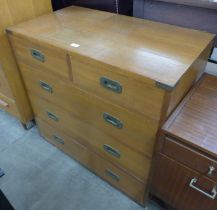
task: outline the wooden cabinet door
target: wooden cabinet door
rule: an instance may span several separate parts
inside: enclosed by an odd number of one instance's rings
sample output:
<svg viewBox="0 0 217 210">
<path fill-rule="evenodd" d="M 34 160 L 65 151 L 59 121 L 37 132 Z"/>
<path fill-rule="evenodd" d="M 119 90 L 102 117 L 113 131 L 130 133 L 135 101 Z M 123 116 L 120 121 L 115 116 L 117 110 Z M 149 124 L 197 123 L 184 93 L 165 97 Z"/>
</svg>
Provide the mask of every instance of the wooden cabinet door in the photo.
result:
<svg viewBox="0 0 217 210">
<path fill-rule="evenodd" d="M 214 192 L 217 185 L 216 183 L 212 181 L 207 178 L 200 175 L 196 172 L 190 169 L 185 167 L 177 162 L 164 156 L 165 155 L 158 154 L 155 160 L 157 162 L 153 171 L 152 181 L 151 185 L 151 189 L 152 193 L 158 196 L 167 203 L 168 203 L 173 207 L 178 210 L 217 210 L 217 197 Z M 193 183 L 193 187 L 190 186 L 191 181 L 195 178 L 198 180 L 196 183 Z M 215 197 L 213 198 L 207 197 L 209 195 Z M 206 193 L 207 195 L 203 194 Z"/>
</svg>

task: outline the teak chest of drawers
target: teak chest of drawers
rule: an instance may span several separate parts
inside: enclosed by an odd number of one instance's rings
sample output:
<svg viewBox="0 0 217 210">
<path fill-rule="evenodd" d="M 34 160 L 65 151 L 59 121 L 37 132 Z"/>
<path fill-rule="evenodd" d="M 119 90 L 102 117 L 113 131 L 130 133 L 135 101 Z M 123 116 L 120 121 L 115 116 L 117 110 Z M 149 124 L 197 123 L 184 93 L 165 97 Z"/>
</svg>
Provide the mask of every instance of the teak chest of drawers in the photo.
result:
<svg viewBox="0 0 217 210">
<path fill-rule="evenodd" d="M 138 202 L 143 203 L 145 199 L 150 166 L 156 134 L 159 127 L 169 115 L 189 89 L 202 73 L 211 49 L 214 37 L 210 34 L 142 20 L 78 7 L 70 7 L 35 19 L 18 25 L 7 30 L 9 38 L 12 44 L 33 108 L 41 134 L 52 143 L 118 188 Z"/>
<path fill-rule="evenodd" d="M 21 76 L 17 67 L 16 62 L 5 32 L 6 27 L 7 27 L 38 16 L 51 11 L 52 9 L 50 0 L 39 0 L 35 1 L 23 0 L 15 1 L 1 0 L 0 7 L 0 70 L 0 109 L 2 109 L 17 117 L 27 128 L 32 125 L 30 121 L 34 118 L 30 104 L 25 90 Z"/>
<path fill-rule="evenodd" d="M 205 75 L 187 96 L 171 116 L 163 127 L 160 137 L 157 143 L 157 148 L 154 160 L 151 186 L 151 191 L 173 207 L 178 210 L 217 210 L 217 128 L 216 124 L 217 120 L 217 77 Z"/>
</svg>

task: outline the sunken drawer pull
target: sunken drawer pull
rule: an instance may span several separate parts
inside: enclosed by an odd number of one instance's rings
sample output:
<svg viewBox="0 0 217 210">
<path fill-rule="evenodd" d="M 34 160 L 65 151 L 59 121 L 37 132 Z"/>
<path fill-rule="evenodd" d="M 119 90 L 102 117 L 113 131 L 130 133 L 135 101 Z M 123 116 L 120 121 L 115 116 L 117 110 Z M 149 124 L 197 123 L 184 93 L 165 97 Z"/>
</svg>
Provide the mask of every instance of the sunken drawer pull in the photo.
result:
<svg viewBox="0 0 217 210">
<path fill-rule="evenodd" d="M 59 121 L 59 117 L 58 117 L 54 114 L 48 111 L 47 110 L 47 114 L 49 118 L 57 122 Z"/>
<path fill-rule="evenodd" d="M 9 104 L 4 101 L 0 99 L 0 105 L 6 108 L 9 107 Z"/>
<path fill-rule="evenodd" d="M 108 123 L 120 129 L 123 128 L 123 123 L 118 119 L 112 116 L 107 113 L 104 113 L 103 116 L 104 120 Z"/>
<path fill-rule="evenodd" d="M 29 50 L 31 51 L 31 54 L 33 58 L 41 62 L 45 62 L 45 57 L 43 53 L 38 50 L 34 49 Z"/>
<path fill-rule="evenodd" d="M 106 88 L 110 90 L 115 92 L 116 93 L 121 93 L 122 91 L 122 87 L 120 83 L 116 81 L 110 79 L 106 77 L 101 77 L 100 80 L 101 85 Z"/>
<path fill-rule="evenodd" d="M 106 169 L 105 171 L 107 176 L 111 177 L 113 180 L 118 181 L 120 180 L 120 177 L 109 169 Z"/>
<path fill-rule="evenodd" d="M 65 144 L 64 140 L 59 137 L 55 135 L 53 135 L 53 140 L 60 144 L 64 145 Z"/>
<path fill-rule="evenodd" d="M 120 150 L 119 152 L 118 150 L 113 148 L 113 147 L 110 146 L 105 144 L 103 147 L 106 152 L 117 158 L 120 158 L 121 156 Z"/>
<path fill-rule="evenodd" d="M 209 198 L 214 200 L 216 198 L 217 194 L 217 188 L 215 185 L 213 188 L 211 192 L 212 193 L 208 193 L 204 191 L 196 186 L 197 180 L 197 178 L 193 178 L 190 183 L 189 185 L 190 187 L 191 188 L 199 192 Z"/>
<path fill-rule="evenodd" d="M 46 91 L 50 93 L 53 93 L 53 91 L 52 87 L 48 84 L 40 80 L 39 83 L 41 88 Z"/>
</svg>

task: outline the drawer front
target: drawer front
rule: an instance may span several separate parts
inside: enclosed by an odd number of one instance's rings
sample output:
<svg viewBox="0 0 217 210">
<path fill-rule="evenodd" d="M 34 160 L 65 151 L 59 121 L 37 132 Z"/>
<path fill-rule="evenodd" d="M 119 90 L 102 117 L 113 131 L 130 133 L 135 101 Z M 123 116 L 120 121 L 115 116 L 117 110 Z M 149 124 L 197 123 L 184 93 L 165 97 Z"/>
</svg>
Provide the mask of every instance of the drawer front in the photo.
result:
<svg viewBox="0 0 217 210">
<path fill-rule="evenodd" d="M 16 104 L 14 100 L 9 98 L 6 96 L 0 93 L 0 109 L 1 109 L 13 115 L 14 116 L 19 118 L 20 117 L 19 114 Z"/>
<path fill-rule="evenodd" d="M 45 137 L 48 141 L 56 146 L 88 168 L 108 182 L 122 191 L 134 199 L 138 202 L 142 203 L 144 199 L 145 185 L 127 174 L 102 158 L 93 152 L 92 152 L 82 145 L 75 140 L 76 137 L 70 137 L 57 130 L 53 127 L 50 126 L 42 120 L 38 118 L 36 118 L 37 123 L 40 131 L 43 137 Z"/>
<path fill-rule="evenodd" d="M 22 63 L 21 69 L 25 83 L 29 93 L 37 95 L 50 101 L 51 103 L 56 104 L 85 121 L 95 126 L 124 144 L 149 157 L 151 157 L 158 127 L 158 122 L 141 115 L 102 100 L 98 97 L 94 97 L 90 94 L 72 86 L 70 82 L 64 81 L 61 80 L 40 70 L 36 70 Z"/>
<path fill-rule="evenodd" d="M 71 58 L 71 63 L 73 75 L 73 83 L 77 86 L 87 91 L 99 96 L 104 99 L 130 109 L 132 109 L 149 117 L 156 120 L 160 120 L 161 113 L 164 97 L 164 90 L 155 87 L 155 85 L 150 82 L 146 84 L 118 74 L 108 70 L 102 65 L 100 66 L 94 66 L 90 64 L 84 63 L 78 60 Z"/>
<path fill-rule="evenodd" d="M 58 48 L 53 47 L 31 40 L 26 40 L 10 35 L 10 39 L 12 43 L 15 54 L 19 64 L 19 62 L 23 62 L 27 63 L 32 66 L 35 66 L 44 68 L 50 72 L 48 73 L 53 73 L 59 76 L 61 76 L 68 79 L 71 79 L 71 71 L 68 64 L 67 56 L 66 52 Z"/>
<path fill-rule="evenodd" d="M 182 144 L 177 142 L 171 138 L 166 138 L 162 149 L 162 153 L 180 162 L 204 175 L 215 181 L 217 181 L 217 162 L 192 149 L 183 145 Z"/>
<path fill-rule="evenodd" d="M 150 163 L 150 159 L 142 155 L 120 143 L 115 139 L 110 136 L 105 134 L 104 132 L 85 122 L 67 112 L 63 109 L 55 105 L 51 104 L 47 101 L 39 98 L 35 96 L 31 95 L 30 97 L 36 117 L 39 117 L 43 119 L 48 123 L 54 127 L 59 128 L 66 132 L 69 136 L 72 134 L 78 136 L 78 141 L 86 145 L 96 151 L 97 153 L 106 158 L 138 178 L 145 183 L 148 176 Z"/>
<path fill-rule="evenodd" d="M 217 202 L 217 183 L 213 182 L 205 177 L 202 176 L 196 172 L 185 167 L 174 160 L 170 159 L 163 155 L 158 154 L 154 162 L 154 169 L 152 174 L 151 189 L 152 193 L 153 193 L 176 209 L 179 210 L 216 210 Z"/>
</svg>

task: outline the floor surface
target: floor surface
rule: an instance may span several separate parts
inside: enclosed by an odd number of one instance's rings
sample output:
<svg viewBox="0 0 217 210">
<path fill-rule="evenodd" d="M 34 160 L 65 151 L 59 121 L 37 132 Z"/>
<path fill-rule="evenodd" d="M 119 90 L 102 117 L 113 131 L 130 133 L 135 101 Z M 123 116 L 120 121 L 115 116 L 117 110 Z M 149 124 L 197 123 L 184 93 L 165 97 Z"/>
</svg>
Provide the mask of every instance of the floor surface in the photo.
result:
<svg viewBox="0 0 217 210">
<path fill-rule="evenodd" d="M 0 111 L 0 168 L 4 169 L 5 175 L 0 180 L 0 188 L 16 210 L 144 210 L 144 208 L 138 205 L 127 197 L 93 174 L 40 137 L 36 127 L 28 131 L 24 130 L 19 121 L 2 111 Z M 163 210 L 157 204 L 151 201 L 147 210 Z"/>
</svg>

